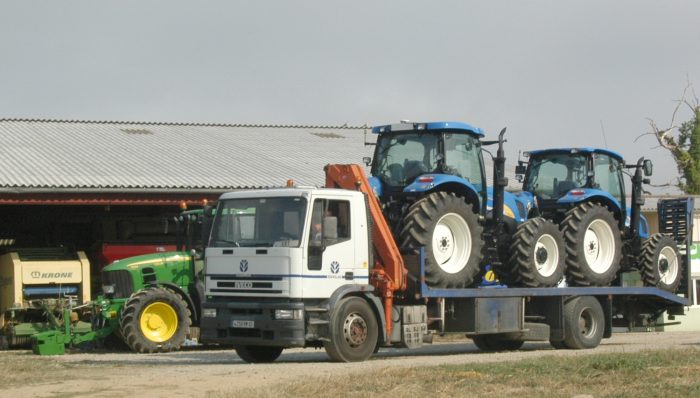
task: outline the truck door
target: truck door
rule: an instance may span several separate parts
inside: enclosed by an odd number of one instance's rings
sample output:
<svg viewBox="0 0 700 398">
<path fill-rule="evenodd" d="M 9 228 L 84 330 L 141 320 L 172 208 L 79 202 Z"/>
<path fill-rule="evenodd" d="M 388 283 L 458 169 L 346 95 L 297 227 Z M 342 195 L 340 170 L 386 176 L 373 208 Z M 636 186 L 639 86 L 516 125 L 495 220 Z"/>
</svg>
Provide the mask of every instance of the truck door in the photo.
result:
<svg viewBox="0 0 700 398">
<path fill-rule="evenodd" d="M 308 298 L 313 297 L 326 298 L 341 285 L 352 283 L 356 283 L 353 274 L 355 262 L 354 242 L 351 238 L 350 221 L 350 201 L 346 200 L 324 199 L 315 199 L 312 208 L 311 221 L 309 225 L 307 260 L 303 275 L 303 297 Z"/>
</svg>

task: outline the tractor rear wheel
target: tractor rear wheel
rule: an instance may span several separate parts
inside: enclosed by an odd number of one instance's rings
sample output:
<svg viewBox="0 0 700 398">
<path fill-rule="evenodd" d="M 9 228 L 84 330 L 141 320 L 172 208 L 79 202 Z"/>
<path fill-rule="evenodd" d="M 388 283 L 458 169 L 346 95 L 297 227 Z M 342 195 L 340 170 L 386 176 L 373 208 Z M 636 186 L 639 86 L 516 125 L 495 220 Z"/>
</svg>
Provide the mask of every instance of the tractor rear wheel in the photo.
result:
<svg viewBox="0 0 700 398">
<path fill-rule="evenodd" d="M 236 346 L 235 348 L 236 352 L 241 359 L 248 363 L 269 363 L 275 361 L 281 354 L 283 350 L 283 347 L 265 346 Z"/>
<path fill-rule="evenodd" d="M 482 251 L 484 244 L 482 237 L 483 227 L 479 224 L 477 215 L 473 210 L 472 205 L 465 202 L 464 198 L 456 196 L 454 193 L 436 192 L 430 194 L 414 203 L 410 208 L 403 221 L 403 227 L 400 233 L 401 248 L 415 252 L 421 247 L 425 247 L 425 280 L 429 287 L 448 288 L 461 288 L 472 284 L 480 272 L 480 263 L 483 257 Z"/>
<path fill-rule="evenodd" d="M 579 205 L 568 211 L 565 218 L 560 226 L 564 235 L 566 246 L 567 279 L 571 285 L 580 286 L 608 286 L 616 277 L 620 267 L 621 251 L 621 237 L 617 222 L 611 212 L 606 208 L 600 205 L 587 202 Z"/>
<path fill-rule="evenodd" d="M 565 267 L 565 245 L 563 235 L 555 224 L 538 216 L 519 225 L 510 248 L 510 258 L 508 264 L 512 281 L 504 281 L 516 286 L 533 287 L 552 287 L 557 285 L 563 278 Z"/>
<path fill-rule="evenodd" d="M 377 345 L 379 330 L 377 320 L 373 311 L 365 300 L 359 297 L 347 297 L 342 299 L 332 313 L 329 326 L 330 340 L 322 342 L 327 353 L 335 362 L 359 362 L 368 359 L 374 352 Z"/>
<path fill-rule="evenodd" d="M 147 288 L 134 293 L 127 301 L 121 313 L 120 326 L 120 332 L 126 343 L 133 351 L 141 353 L 168 352 L 179 349 L 184 342 L 191 324 L 190 311 L 186 303 L 181 296 L 170 290 L 162 288 Z"/>
<path fill-rule="evenodd" d="M 595 297 L 589 296 L 580 296 L 572 299 L 564 304 L 564 344 L 567 348 L 576 349 L 588 349 L 597 347 L 600 343 L 604 334 L 605 322 L 605 316 L 601 304 Z"/>
<path fill-rule="evenodd" d="M 641 251 L 638 262 L 644 284 L 648 286 L 653 286 L 669 292 L 675 293 L 680 283 L 682 275 L 681 268 L 681 257 L 676 243 L 671 237 L 661 234 L 654 234 L 643 242 Z"/>
</svg>

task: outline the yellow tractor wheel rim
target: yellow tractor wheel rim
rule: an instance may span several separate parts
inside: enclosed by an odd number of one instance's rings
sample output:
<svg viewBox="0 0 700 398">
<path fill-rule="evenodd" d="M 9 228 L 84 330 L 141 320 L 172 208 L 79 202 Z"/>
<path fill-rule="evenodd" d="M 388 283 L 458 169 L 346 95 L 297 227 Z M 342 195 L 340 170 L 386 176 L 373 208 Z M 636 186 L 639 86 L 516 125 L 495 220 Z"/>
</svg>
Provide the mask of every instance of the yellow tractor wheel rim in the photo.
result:
<svg viewBox="0 0 700 398">
<path fill-rule="evenodd" d="M 155 342 L 165 342 L 174 336 L 178 327 L 178 318 L 175 309 L 167 303 L 156 302 L 149 305 L 144 309 L 140 318 L 140 326 L 142 334 L 149 340 Z"/>
</svg>

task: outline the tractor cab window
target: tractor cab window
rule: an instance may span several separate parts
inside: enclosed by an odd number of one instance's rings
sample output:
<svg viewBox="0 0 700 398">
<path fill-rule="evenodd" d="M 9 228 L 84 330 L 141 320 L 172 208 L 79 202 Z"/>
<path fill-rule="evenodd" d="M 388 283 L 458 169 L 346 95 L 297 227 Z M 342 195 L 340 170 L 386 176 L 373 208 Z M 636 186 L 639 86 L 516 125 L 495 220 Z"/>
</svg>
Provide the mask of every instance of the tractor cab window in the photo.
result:
<svg viewBox="0 0 700 398">
<path fill-rule="evenodd" d="M 623 203 L 621 165 L 619 161 L 607 155 L 595 153 L 594 156 L 594 183 L 593 187 L 605 191 L 609 193 L 620 202 Z"/>
<path fill-rule="evenodd" d="M 584 187 L 587 181 L 587 160 L 585 156 L 575 154 L 564 153 L 560 154 L 550 154 L 531 158 L 524 189 L 533 193 L 542 199 L 557 199 L 563 196 L 572 189 Z"/>
<path fill-rule="evenodd" d="M 210 247 L 300 247 L 302 227 L 306 211 L 306 199 L 301 197 L 273 197 L 271 198 L 252 198 L 221 200 L 217 209 L 210 240 Z"/>
<path fill-rule="evenodd" d="M 480 189 L 482 186 L 482 165 L 480 144 L 477 138 L 467 134 L 450 134 L 444 135 L 445 164 L 444 169 L 445 173 L 454 175 L 464 178 Z"/>
<path fill-rule="evenodd" d="M 320 270 L 322 266 L 322 255 L 325 248 L 350 239 L 350 201 L 338 200 L 316 199 L 313 204 L 309 234 L 308 261 L 308 268 L 311 270 Z"/>
<path fill-rule="evenodd" d="M 417 176 L 436 171 L 438 163 L 438 135 L 432 134 L 406 133 L 408 134 L 391 134 L 380 137 L 377 143 L 377 148 L 375 154 L 375 168 L 371 173 L 379 178 L 389 186 L 404 186 L 410 184 Z"/>
</svg>

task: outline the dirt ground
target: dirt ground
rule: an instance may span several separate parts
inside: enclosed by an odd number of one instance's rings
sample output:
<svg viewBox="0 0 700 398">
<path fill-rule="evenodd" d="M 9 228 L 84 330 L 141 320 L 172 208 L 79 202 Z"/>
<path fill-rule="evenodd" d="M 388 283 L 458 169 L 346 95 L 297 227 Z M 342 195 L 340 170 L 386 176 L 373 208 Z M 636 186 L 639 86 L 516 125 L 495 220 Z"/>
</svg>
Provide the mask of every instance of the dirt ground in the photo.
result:
<svg viewBox="0 0 700 398">
<path fill-rule="evenodd" d="M 17 372 L 37 373 L 29 384 L 15 382 L 0 386 L 0 396 L 9 397 L 112 397 L 135 396 L 164 397 L 200 397 L 231 393 L 241 389 L 294 381 L 307 376 L 328 377 L 389 368 L 506 361 L 540 357 L 549 355 L 566 356 L 586 355 L 598 353 L 631 352 L 648 349 L 700 347 L 700 332 L 665 332 L 661 333 L 617 333 L 594 350 L 554 350 L 548 343 L 528 342 L 520 351 L 503 353 L 482 353 L 467 339 L 434 343 L 417 350 L 395 349 L 383 349 L 368 362 L 347 364 L 330 362 L 324 350 L 294 349 L 285 351 L 275 364 L 245 364 L 232 350 L 198 350 L 188 349 L 177 353 L 151 354 L 81 352 L 53 357 L 32 356 L 29 351 L 16 351 L 0 352 L 0 362 L 25 363 L 26 368 Z M 46 383 L 40 377 L 55 368 L 63 372 L 60 377 L 48 378 Z"/>
</svg>

